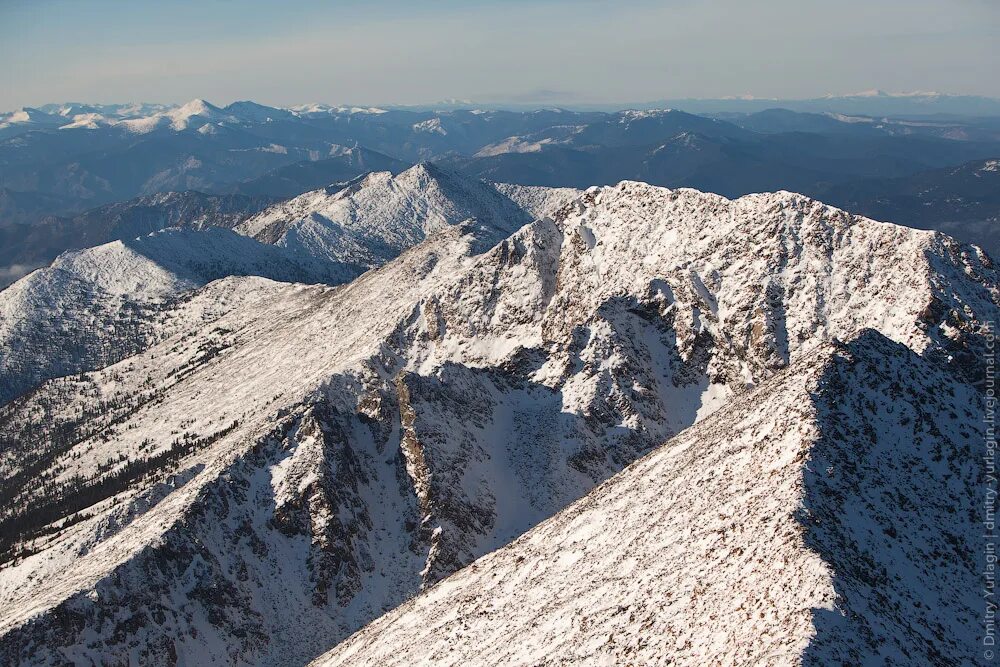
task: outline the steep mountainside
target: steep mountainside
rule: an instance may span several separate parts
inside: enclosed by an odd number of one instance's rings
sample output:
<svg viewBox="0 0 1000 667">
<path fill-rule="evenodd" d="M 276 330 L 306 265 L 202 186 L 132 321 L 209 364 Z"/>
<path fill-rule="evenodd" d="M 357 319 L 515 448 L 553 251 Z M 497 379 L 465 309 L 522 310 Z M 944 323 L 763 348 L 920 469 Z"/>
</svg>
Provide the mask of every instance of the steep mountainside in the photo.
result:
<svg viewBox="0 0 1000 667">
<path fill-rule="evenodd" d="M 390 172 L 372 173 L 341 189 L 326 188 L 307 193 L 269 209 L 241 224 L 237 230 L 261 241 L 285 247 L 296 253 L 327 257 L 339 262 L 354 262 L 365 269 L 380 265 L 434 232 L 470 218 L 493 231 L 483 238 L 489 246 L 536 218 L 549 212 L 579 195 L 576 190 L 499 186 L 442 169 L 430 163 L 421 163 L 395 176 Z"/>
<path fill-rule="evenodd" d="M 149 219 L 144 205 L 107 207 L 108 218 L 95 214 L 83 220 L 122 237 L 177 218 L 196 230 L 174 230 L 148 237 L 134 238 L 70 254 L 0 292 L 0 346 L 11 351 L 0 358 L 0 402 L 4 402 L 45 379 L 96 368 L 129 356 L 178 330 L 165 319 L 183 293 L 230 275 L 256 275 L 289 282 L 340 284 L 391 259 L 432 231 L 472 218 L 477 220 L 481 245 L 489 247 L 524 224 L 551 211 L 577 195 L 577 191 L 489 184 L 422 164 L 394 178 L 387 172 L 372 175 L 340 191 L 321 190 L 269 208 L 246 223 L 265 244 L 221 230 L 200 231 L 204 223 L 228 224 L 246 216 L 225 210 L 240 199 L 186 194 L 149 197 Z"/>
<path fill-rule="evenodd" d="M 974 506 L 982 491 L 983 398 L 905 348 L 869 330 L 848 344 L 822 345 L 769 381 L 683 433 L 507 547 L 486 556 L 351 637 L 314 665 L 689 665 L 978 664 L 983 605 L 978 555 L 981 531 Z"/>
<path fill-rule="evenodd" d="M 982 252 L 942 236 L 858 218 L 789 192 L 735 199 L 627 182 L 596 189 L 488 249 L 490 230 L 471 222 L 427 231 L 425 240 L 389 263 L 339 288 L 278 284 L 255 278 L 234 278 L 212 284 L 190 297 L 195 305 L 215 290 L 245 300 L 207 324 L 189 326 L 156 346 L 100 371 L 51 381 L 0 411 L 1 536 L 5 563 L 0 569 L 0 659 L 28 664 L 81 660 L 115 664 L 157 661 L 297 664 L 314 657 L 416 592 L 517 537 L 670 438 L 792 364 L 815 356 L 817 344 L 871 327 L 922 356 L 918 371 L 979 381 L 986 321 L 995 319 L 1000 301 L 996 269 Z"/>
</svg>

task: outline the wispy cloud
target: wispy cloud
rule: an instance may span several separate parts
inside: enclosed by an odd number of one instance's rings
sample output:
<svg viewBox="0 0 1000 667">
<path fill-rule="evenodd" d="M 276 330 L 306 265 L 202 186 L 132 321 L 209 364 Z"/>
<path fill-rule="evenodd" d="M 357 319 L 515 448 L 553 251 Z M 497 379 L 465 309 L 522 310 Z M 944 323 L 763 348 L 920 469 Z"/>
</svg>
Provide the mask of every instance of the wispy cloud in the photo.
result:
<svg viewBox="0 0 1000 667">
<path fill-rule="evenodd" d="M 0 288 L 12 283 L 31 272 L 40 267 L 40 265 L 12 264 L 14 265 L 0 266 Z"/>
<path fill-rule="evenodd" d="M 542 88 L 514 93 L 493 93 L 474 96 L 474 99 L 486 102 L 498 101 L 519 104 L 538 104 L 567 103 L 581 100 L 583 96 L 576 91 Z"/>
</svg>

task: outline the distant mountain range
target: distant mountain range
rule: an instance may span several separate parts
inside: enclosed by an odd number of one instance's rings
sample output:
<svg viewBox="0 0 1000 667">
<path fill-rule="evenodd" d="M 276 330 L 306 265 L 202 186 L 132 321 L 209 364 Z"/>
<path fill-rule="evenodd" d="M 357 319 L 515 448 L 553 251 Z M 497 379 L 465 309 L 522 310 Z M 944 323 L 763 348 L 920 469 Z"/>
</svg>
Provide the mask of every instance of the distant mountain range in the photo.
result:
<svg viewBox="0 0 1000 667">
<path fill-rule="evenodd" d="M 905 220 L 906 224 L 920 228 L 940 230 L 963 241 L 982 245 L 996 258 L 1000 258 L 1000 159 L 971 161 L 957 166 L 926 171 L 903 177 L 852 182 L 831 187 L 820 194 L 823 199 L 846 209 L 880 220 Z"/>
<path fill-rule="evenodd" d="M 1000 116 L 1000 98 L 971 95 L 955 95 L 932 92 L 888 92 L 874 89 L 846 95 L 828 95 L 816 98 L 797 99 L 757 98 L 752 96 L 710 99 L 681 98 L 654 102 L 652 106 L 668 105 L 698 113 L 730 112 L 751 113 L 773 108 L 781 108 L 803 112 L 852 114 L 868 116 L 920 117 L 942 115 L 965 116 Z"/>
<path fill-rule="evenodd" d="M 648 109 L 675 108 L 698 114 L 733 113 L 744 114 L 779 108 L 801 112 L 851 114 L 871 116 L 907 116 L 914 117 L 935 115 L 972 116 L 1000 116 L 1000 98 L 975 95 L 956 95 L 925 91 L 905 92 L 891 92 L 872 89 L 850 94 L 838 95 L 832 94 L 811 98 L 782 98 L 747 95 L 711 98 L 674 97 L 654 100 L 608 103 L 569 101 L 564 104 L 549 102 L 547 106 L 554 106 L 581 111 L 611 112 L 625 108 L 644 110 Z M 495 100 L 480 103 L 472 100 L 445 100 L 433 104 L 386 108 L 426 111 L 464 109 L 480 106 L 484 108 L 523 111 L 539 108 L 538 102 L 514 102 Z"/>
<path fill-rule="evenodd" d="M 553 109 L 526 111 L 456 109 L 439 111 L 310 105 L 281 109 L 246 101 L 219 107 L 200 99 L 181 105 L 52 105 L 0 114 L 0 286 L 53 259 L 59 252 L 126 237 L 134 229 L 211 223 L 214 218 L 223 226 L 278 200 L 349 181 L 370 172 L 400 173 L 416 162 L 431 160 L 450 170 L 490 181 L 535 186 L 582 188 L 630 179 L 671 187 L 689 187 L 733 197 L 760 191 L 790 190 L 825 199 L 851 210 L 908 224 L 941 229 L 996 250 L 994 225 L 998 212 L 983 165 L 1000 157 L 1000 118 L 943 115 L 915 118 L 777 109 L 701 116 L 668 108 L 594 113 Z M 932 105 L 956 102 L 948 96 L 898 96 L 873 94 L 833 99 Z M 185 194 L 153 202 L 152 196 L 170 192 Z M 143 221 L 137 228 L 124 221 L 130 216 Z"/>
</svg>

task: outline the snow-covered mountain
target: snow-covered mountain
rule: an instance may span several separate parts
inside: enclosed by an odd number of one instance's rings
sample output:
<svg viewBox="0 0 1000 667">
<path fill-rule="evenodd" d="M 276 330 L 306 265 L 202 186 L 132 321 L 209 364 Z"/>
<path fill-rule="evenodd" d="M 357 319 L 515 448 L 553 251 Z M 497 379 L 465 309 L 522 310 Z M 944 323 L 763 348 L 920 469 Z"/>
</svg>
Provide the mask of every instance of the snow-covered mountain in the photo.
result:
<svg viewBox="0 0 1000 667">
<path fill-rule="evenodd" d="M 360 270 L 378 266 L 437 231 L 471 218 L 488 231 L 482 240 L 491 246 L 525 224 L 554 210 L 578 196 L 579 192 L 568 188 L 555 189 L 497 185 L 444 170 L 430 163 L 421 163 L 395 176 L 390 172 L 371 173 L 342 188 L 326 188 L 309 192 L 270 208 L 242 223 L 236 230 L 266 243 L 272 243 L 302 254 L 328 257 L 334 261 L 357 264 Z"/>
<path fill-rule="evenodd" d="M 180 131 L 190 128 L 197 129 L 207 123 L 263 122 L 271 115 L 278 116 L 284 111 L 276 109 L 271 114 L 263 113 L 268 108 L 249 102 L 237 102 L 223 110 L 202 99 L 194 99 L 184 104 L 176 105 L 130 104 L 115 104 L 111 105 L 68 103 L 46 105 L 40 109 L 24 108 L 5 114 L 0 114 L 0 136 L 12 136 L 36 129 L 53 128 L 66 129 L 93 129 L 119 127 L 129 132 L 142 134 L 161 129 Z"/>
<path fill-rule="evenodd" d="M 185 308 L 187 292 L 227 276 L 254 275 L 283 281 L 340 283 L 355 276 L 353 269 L 321 259 L 292 255 L 284 249 L 263 244 L 220 227 L 201 230 L 171 228 L 148 236 L 113 242 L 94 248 L 64 253 L 50 266 L 35 271 L 0 292 L 0 382 L 0 402 L 6 402 L 44 380 L 104 366 L 122 359 L 175 332 L 193 317 L 195 322 L 213 317 L 229 300 L 199 305 L 192 313 Z"/>
<path fill-rule="evenodd" d="M 389 172 L 373 174 L 343 189 L 322 190 L 270 207 L 238 228 L 255 234 L 260 242 L 220 229 L 203 229 L 193 217 L 184 221 L 191 229 L 176 229 L 64 254 L 49 267 L 38 270 L 0 293 L 0 347 L 10 352 L 0 357 L 0 402 L 6 401 L 46 379 L 105 366 L 137 352 L 177 330 L 165 317 L 179 298 L 182 303 L 187 292 L 228 276 L 251 275 L 292 282 L 340 284 L 393 258 L 431 232 L 470 219 L 476 220 L 484 247 L 488 247 L 535 218 L 558 207 L 576 195 L 576 191 L 491 184 L 447 172 L 430 165 L 419 165 L 393 178 Z M 163 195 L 137 201 L 160 207 L 176 199 L 191 200 L 188 195 Z M 107 207 L 107 224 L 113 223 L 116 206 Z M 229 218 L 216 216 L 212 223 L 223 223 Z"/>
<path fill-rule="evenodd" d="M 14 224 L 0 225 L 0 289 L 32 270 L 48 264 L 64 251 L 90 247 L 116 240 L 132 238 L 173 226 L 200 228 L 209 226 L 234 227 L 247 218 L 277 201 L 268 196 L 229 195 L 210 195 L 194 191 L 159 193 L 99 207 L 74 216 L 47 216 L 30 224 Z M 0 215 L 11 212 L 18 204 L 16 193 L 0 192 Z M 19 273 L 12 268 L 18 266 L 24 269 Z"/>
<path fill-rule="evenodd" d="M 936 234 L 858 218 L 792 193 L 723 197 L 628 182 L 592 190 L 489 247 L 495 229 L 476 221 L 413 231 L 420 244 L 342 287 L 292 285 L 245 277 L 224 279 L 189 294 L 189 310 L 228 296 L 235 304 L 206 324 L 190 317 L 170 338 L 102 370 L 53 380 L 0 410 L 0 532 L 5 563 L 0 570 L 0 654 L 5 662 L 223 662 L 241 664 L 301 664 L 442 578 L 516 538 L 666 441 L 662 452 L 638 467 L 654 477 L 676 469 L 678 490 L 709 485 L 685 496 L 692 517 L 714 483 L 731 494 L 725 519 L 703 513 L 704 539 L 677 543 L 678 580 L 696 587 L 696 573 L 712 569 L 710 531 L 746 513 L 787 531 L 788 544 L 755 546 L 766 528 L 728 537 L 747 559 L 786 555 L 805 568 L 814 588 L 778 595 L 782 579 L 752 578 L 741 591 L 766 614 L 759 627 L 776 627 L 773 616 L 790 604 L 797 612 L 783 645 L 799 651 L 810 631 L 800 603 L 829 609 L 838 590 L 823 562 L 848 577 L 849 610 L 881 603 L 865 570 L 851 569 L 854 540 L 877 546 L 842 509 L 834 492 L 876 493 L 879 485 L 838 483 L 817 510 L 823 524 L 813 543 L 791 531 L 802 470 L 798 455 L 819 452 L 843 475 L 867 475 L 884 448 L 893 467 L 914 458 L 892 447 L 907 431 L 889 431 L 933 386 L 946 389 L 932 399 L 957 411 L 976 395 L 964 385 L 982 380 L 986 325 L 1000 310 L 997 269 L 983 252 Z M 907 475 L 950 475 L 950 485 L 925 498 L 930 525 L 922 543 L 885 533 L 899 556 L 913 559 L 925 543 L 933 553 L 943 500 L 974 501 L 961 494 L 976 455 L 959 447 L 976 435 L 934 411 L 907 424 L 932 454 L 937 443 L 946 463 L 929 470 L 907 465 Z M 677 625 L 676 648 L 716 630 L 721 651 L 739 639 L 736 624 Z M 747 504 L 721 472 L 730 469 L 764 502 L 772 491 L 757 472 L 774 473 L 773 515 Z M 815 385 L 827 397 L 809 398 L 808 377 L 843 367 L 847 386 Z M 849 427 L 880 427 L 870 450 L 838 446 L 835 438 L 855 438 Z M 966 581 L 962 562 L 938 566 L 942 590 L 958 591 Z M 641 498 L 620 500 L 637 511 L 621 518 L 622 531 L 637 529 L 648 507 L 665 508 Z M 704 593 L 706 606 L 729 594 L 731 587 L 706 583 L 679 596 L 683 604 Z M 884 373 L 850 374 L 850 354 L 880 365 L 868 346 L 887 359 Z M 719 458 L 720 465 L 655 463 L 691 450 Z M 824 349 L 824 341 L 851 340 L 867 327 L 896 343 L 878 341 Z M 842 390 L 858 408 L 853 422 L 828 414 Z M 849 627 L 830 616 L 832 654 L 838 655 Z M 887 590 L 888 600 L 905 599 L 916 570 Z M 554 571 L 553 588 L 570 579 L 571 550 Z M 737 437 L 733 459 L 721 456 L 710 440 Z M 893 398 L 891 417 L 866 407 L 872 396 Z M 745 417 L 745 434 L 727 417 L 708 418 L 720 408 Z M 939 614 L 966 614 L 963 597 L 938 607 Z M 943 628 L 940 634 L 967 631 L 964 615 Z M 887 507 L 890 528 L 899 500 L 871 496 Z M 584 631 L 583 652 L 606 637 Z M 935 485 L 934 476 L 913 487 L 914 498 Z M 752 449 L 755 442 L 779 452 L 775 458 Z M 558 531 L 565 517 L 541 527 Z M 778 426 L 799 437 L 781 440 Z M 599 575 L 583 568 L 582 583 Z M 774 434 L 752 429 L 774 423 Z M 427 637 L 438 625 L 428 616 Z"/>
<path fill-rule="evenodd" d="M 904 347 L 868 329 L 848 343 L 822 344 L 757 388 L 692 427 L 509 546 L 488 555 L 348 639 L 313 665 L 681 665 L 979 664 L 982 609 L 979 514 L 970 510 L 982 491 L 980 457 L 984 455 L 983 397 Z"/>
<path fill-rule="evenodd" d="M 194 99 L 186 104 L 145 117 L 122 120 L 117 123 L 131 132 L 138 133 L 146 133 L 162 127 L 168 127 L 176 132 L 188 129 L 200 129 L 210 124 L 218 124 L 226 122 L 236 124 L 241 119 L 201 99 Z"/>
</svg>

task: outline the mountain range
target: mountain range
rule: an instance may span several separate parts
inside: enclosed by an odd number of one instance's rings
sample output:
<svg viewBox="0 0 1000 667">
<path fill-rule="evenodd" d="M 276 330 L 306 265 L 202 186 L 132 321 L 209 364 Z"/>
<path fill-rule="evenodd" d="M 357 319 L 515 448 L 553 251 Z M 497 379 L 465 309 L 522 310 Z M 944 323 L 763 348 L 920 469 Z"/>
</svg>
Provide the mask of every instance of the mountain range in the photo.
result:
<svg viewBox="0 0 1000 667">
<path fill-rule="evenodd" d="M 996 117 L 944 115 L 913 117 L 835 111 L 770 109 L 702 116 L 669 109 L 593 112 L 546 109 L 527 111 L 467 109 L 430 110 L 312 105 L 281 109 L 246 101 L 219 107 L 200 99 L 181 105 L 108 105 L 58 104 L 0 114 L 0 230 L 5 246 L 0 261 L 0 287 L 53 260 L 61 252 L 126 238 L 128 225 L 95 234 L 96 219 L 137 217 L 173 225 L 177 211 L 193 206 L 251 214 L 275 200 L 292 198 L 320 188 L 338 186 L 371 172 L 399 172 L 428 159 L 446 169 L 493 181 L 535 186 L 583 188 L 631 179 L 669 187 L 690 187 L 731 197 L 783 189 L 804 193 L 861 214 L 947 232 L 995 251 L 996 204 L 982 186 L 981 166 L 1000 157 L 1000 124 Z M 219 218 L 223 226 L 233 221 L 228 213 Z M 174 199 L 155 200 L 174 191 Z M 872 100 L 903 98 L 868 96 Z"/>
<path fill-rule="evenodd" d="M 194 225 L 69 253 L 0 292 L 5 406 L 0 407 L 0 658 L 13 664 L 305 664 L 663 664 L 974 663 L 979 616 L 977 544 L 990 328 L 1000 312 L 1000 282 L 990 254 L 944 235 L 864 218 L 788 191 L 736 197 L 630 181 L 578 190 L 486 181 L 434 164 L 421 164 L 311 191 L 243 218 L 231 229 Z M 677 118 L 655 113 L 587 130 L 609 146 L 629 147 L 637 121 L 661 128 Z M 161 110 L 153 132 L 166 131 L 183 115 Z M 371 109 L 338 111 L 336 118 L 385 116 Z"/>
<path fill-rule="evenodd" d="M 553 210 L 578 194 L 574 191 L 489 184 L 422 163 L 394 177 L 390 172 L 374 173 L 339 191 L 321 189 L 271 207 L 254 216 L 210 212 L 207 223 L 198 217 L 206 212 L 198 206 L 173 211 L 186 225 L 135 238 L 137 221 L 130 218 L 131 232 L 114 234 L 125 239 L 62 255 L 50 266 L 38 270 L 0 293 L 0 346 L 8 352 L 0 358 L 0 401 L 8 401 L 41 381 L 107 365 L 175 332 L 179 326 L 216 318 L 232 297 L 208 304 L 189 305 L 191 290 L 228 276 L 257 276 L 284 281 L 338 285 L 390 260 L 429 235 L 467 220 L 475 219 L 484 244 L 491 245 L 528 222 Z M 162 210 L 155 210 L 153 231 L 163 228 Z M 167 199 L 190 203 L 190 197 L 172 196 Z M 208 203 L 230 202 L 232 198 L 216 198 Z M 103 222 L 115 225 L 114 217 Z"/>
</svg>

